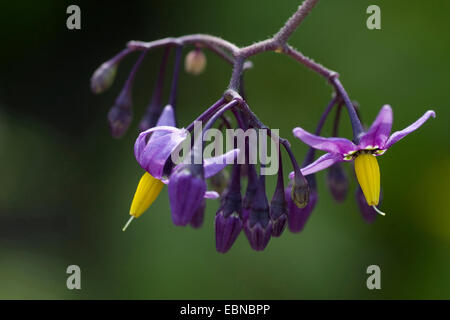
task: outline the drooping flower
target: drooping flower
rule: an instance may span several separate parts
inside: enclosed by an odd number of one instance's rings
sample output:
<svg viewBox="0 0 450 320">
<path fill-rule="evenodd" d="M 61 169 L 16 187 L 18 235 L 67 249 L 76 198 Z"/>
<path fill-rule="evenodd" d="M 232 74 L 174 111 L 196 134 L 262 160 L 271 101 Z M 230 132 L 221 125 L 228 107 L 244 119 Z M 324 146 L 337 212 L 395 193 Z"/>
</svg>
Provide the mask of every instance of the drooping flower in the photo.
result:
<svg viewBox="0 0 450 320">
<path fill-rule="evenodd" d="M 135 157 L 146 172 L 141 179 L 132 202 L 130 213 L 131 217 L 124 229 L 124 231 L 132 219 L 138 217 L 147 210 L 159 194 L 164 184 L 169 184 L 169 196 L 172 209 L 172 217 L 175 225 L 184 225 L 189 224 L 196 214 L 201 215 L 200 208 L 205 199 L 214 199 L 219 197 L 218 192 L 206 190 L 206 184 L 205 180 L 215 175 L 225 168 L 228 163 L 232 163 L 239 153 L 239 149 L 233 149 L 222 155 L 204 159 L 202 167 L 203 175 L 200 179 L 194 179 L 197 183 L 190 185 L 192 181 L 186 174 L 186 164 L 182 163 L 177 165 L 172 169 L 169 177 L 164 176 L 164 168 L 172 153 L 188 136 L 188 130 L 175 128 L 175 118 L 173 108 L 168 104 L 164 109 L 155 127 L 141 133 L 135 144 Z M 196 202 L 186 203 L 193 199 L 185 193 L 188 189 L 195 196 Z M 201 225 L 200 220 L 193 222 L 193 226 Z M 181 193 L 177 191 L 182 184 L 184 187 Z M 193 185 L 198 187 L 194 191 Z"/>
<path fill-rule="evenodd" d="M 303 129 L 298 127 L 293 130 L 294 135 L 308 145 L 316 149 L 328 152 L 315 161 L 301 170 L 304 175 L 308 175 L 329 167 L 335 163 L 343 161 L 355 161 L 355 170 L 357 178 L 366 199 L 368 205 L 375 209 L 379 202 L 380 188 L 380 178 L 379 169 L 376 157 L 382 155 L 394 144 L 410 133 L 416 130 L 426 122 L 431 117 L 435 117 L 435 112 L 431 110 L 427 111 L 424 115 L 415 122 L 403 130 L 395 132 L 391 135 L 391 131 L 393 119 L 392 109 L 389 105 L 385 105 L 381 109 L 368 131 L 363 133 L 357 137 L 359 141 L 356 143 L 344 138 L 326 138 L 311 134 Z M 383 214 L 380 210 L 379 213 Z"/>
<path fill-rule="evenodd" d="M 203 201 L 203 198 L 207 188 L 206 182 L 204 176 L 204 167 L 200 164 L 191 164 L 187 165 L 182 165 L 175 168 L 170 176 L 170 180 L 168 186 L 169 197 L 172 215 L 173 224 L 183 226 L 188 224 L 192 219 L 197 210 L 199 209 Z"/>
</svg>

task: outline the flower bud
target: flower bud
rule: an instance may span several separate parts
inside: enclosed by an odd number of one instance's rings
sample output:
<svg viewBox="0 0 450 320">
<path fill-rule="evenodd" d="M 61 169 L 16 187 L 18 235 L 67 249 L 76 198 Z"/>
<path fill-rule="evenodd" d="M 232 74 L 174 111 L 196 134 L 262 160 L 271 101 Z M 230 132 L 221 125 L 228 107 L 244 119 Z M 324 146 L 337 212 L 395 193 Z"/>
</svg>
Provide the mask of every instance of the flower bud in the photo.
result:
<svg viewBox="0 0 450 320">
<path fill-rule="evenodd" d="M 327 178 L 327 184 L 329 188 L 332 195 L 337 202 L 343 202 L 345 199 L 348 192 L 349 184 L 347 176 L 340 163 L 335 163 L 328 169 Z"/>
<path fill-rule="evenodd" d="M 190 74 L 194 75 L 198 75 L 200 74 L 205 70 L 206 66 L 206 57 L 202 50 L 196 49 L 191 51 L 186 55 L 185 60 L 185 71 Z"/>
<path fill-rule="evenodd" d="M 222 204 L 216 215 L 215 222 L 216 250 L 219 252 L 224 253 L 229 250 L 240 233 L 243 227 L 241 213 L 242 215 L 242 200 L 240 188 L 240 165 L 235 165 L 233 168 L 232 178 L 229 187 L 224 195 Z"/>
<path fill-rule="evenodd" d="M 304 208 L 307 206 L 309 199 L 310 188 L 309 187 L 308 182 L 304 176 L 299 173 L 296 172 L 294 176 L 292 188 L 291 193 L 291 197 L 293 201 L 297 206 L 299 208 Z"/>
<path fill-rule="evenodd" d="M 114 138 L 118 138 L 122 137 L 127 130 L 132 120 L 131 99 L 129 102 L 129 105 L 127 101 L 125 104 L 117 104 L 117 100 L 115 105 L 109 110 L 107 117 L 109 124 L 111 134 Z"/>
<path fill-rule="evenodd" d="M 316 204 L 317 200 L 317 191 L 315 187 L 315 179 L 314 175 L 311 175 L 306 178 L 309 179 L 309 183 L 312 187 L 309 196 L 309 200 L 307 205 L 303 208 L 299 208 L 294 202 L 291 197 L 292 192 L 289 187 L 285 189 L 285 195 L 287 200 L 288 206 L 288 227 L 290 231 L 296 233 L 302 231 L 308 219 Z"/>
<path fill-rule="evenodd" d="M 175 225 L 186 226 L 192 219 L 197 210 L 201 206 L 206 190 L 206 183 L 203 176 L 203 166 L 200 164 L 191 164 L 189 165 L 184 165 L 179 167 L 170 175 L 168 189 L 173 222 Z"/>
<path fill-rule="evenodd" d="M 281 236 L 286 226 L 287 218 L 287 204 L 285 198 L 284 190 L 282 185 L 277 186 L 274 195 L 271 201 L 270 210 L 270 217 L 272 221 L 272 236 L 277 237 Z"/>
<path fill-rule="evenodd" d="M 202 225 L 204 220 L 204 216 L 206 207 L 206 202 L 204 199 L 200 206 L 196 211 L 193 216 L 190 222 L 190 225 L 194 228 L 200 228 Z"/>
<path fill-rule="evenodd" d="M 110 88 L 110 87 L 114 81 L 116 75 L 117 69 L 117 63 L 111 63 L 109 60 L 100 66 L 94 73 L 91 78 L 91 89 L 95 94 L 99 94 L 105 91 Z"/>
<path fill-rule="evenodd" d="M 243 224 L 241 218 L 236 212 L 226 216 L 220 210 L 215 217 L 215 232 L 216 246 L 216 250 L 221 253 L 226 253 L 232 246 L 239 235 L 243 227 Z"/>
<path fill-rule="evenodd" d="M 269 206 L 266 195 L 264 179 L 264 176 L 261 176 L 258 184 L 258 188 L 253 198 L 250 208 L 249 216 L 244 225 L 244 231 L 253 250 L 260 251 L 264 250 L 270 240 L 272 232 L 272 224 L 269 213 Z"/>
</svg>

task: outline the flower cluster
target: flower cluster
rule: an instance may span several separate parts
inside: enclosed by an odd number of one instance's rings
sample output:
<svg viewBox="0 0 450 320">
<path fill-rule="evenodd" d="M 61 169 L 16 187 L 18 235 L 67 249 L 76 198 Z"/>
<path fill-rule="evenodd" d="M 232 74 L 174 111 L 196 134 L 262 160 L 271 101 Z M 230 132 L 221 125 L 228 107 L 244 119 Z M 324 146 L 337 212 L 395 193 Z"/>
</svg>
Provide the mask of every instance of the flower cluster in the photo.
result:
<svg viewBox="0 0 450 320">
<path fill-rule="evenodd" d="M 329 188 L 334 198 L 340 203 L 345 199 L 349 188 L 348 178 L 340 162 L 353 162 L 359 187 L 356 192 L 356 198 L 364 219 L 369 222 L 373 221 L 377 213 L 384 214 L 378 207 L 380 200 L 380 173 L 376 157 L 382 155 L 394 144 L 435 116 L 434 111 L 429 111 L 406 129 L 391 134 L 393 116 L 391 106 L 384 105 L 370 128 L 365 131 L 358 115 L 357 107 L 351 102 L 336 73 L 312 61 L 288 45 L 286 41 L 314 6 L 317 0 L 306 0 L 275 36 L 242 49 L 222 39 L 207 35 L 193 35 L 148 42 L 131 41 L 125 50 L 100 66 L 91 78 L 91 87 L 94 93 L 100 93 L 111 87 L 120 61 L 134 51 L 142 51 L 114 105 L 107 114 L 112 137 L 121 137 L 129 127 L 132 117 L 132 87 L 136 73 L 149 50 L 156 48 L 164 48 L 163 56 L 154 91 L 146 112 L 139 125 L 140 131 L 134 146 L 134 157 L 145 172 L 138 185 L 130 209 L 130 219 L 125 226 L 124 231 L 133 219 L 142 215 L 152 204 L 167 184 L 173 223 L 178 226 L 190 225 L 197 229 L 203 223 L 207 199 L 220 199 L 220 204 L 215 217 L 216 250 L 225 254 L 243 230 L 253 250 L 264 250 L 272 237 L 280 237 L 287 225 L 291 232 L 300 232 L 304 227 L 318 200 L 315 173 L 328 168 L 327 180 Z M 314 135 L 299 127 L 292 130 L 295 136 L 310 147 L 301 166 L 297 163 L 288 141 L 282 138 L 259 120 L 247 103 L 244 91 L 244 71 L 252 66 L 247 58 L 266 51 L 273 51 L 285 54 L 325 77 L 333 87 L 335 91 L 318 124 Z M 175 120 L 178 80 L 184 48 L 189 45 L 196 47 L 185 56 L 185 71 L 194 75 L 202 74 L 206 66 L 206 57 L 203 51 L 208 49 L 234 66 L 229 87 L 222 96 L 187 126 L 182 127 Z M 249 152 L 252 142 L 247 138 L 241 146 L 235 139 L 231 149 L 223 153 L 204 158 L 204 144 L 206 132 L 215 126 L 220 130 L 236 128 L 245 131 L 249 130 L 266 131 L 270 138 L 277 142 L 277 183 L 270 201 L 267 197 L 264 169 L 266 165 L 262 160 L 259 164 L 251 161 Z M 345 106 L 354 131 L 352 140 L 338 137 L 338 128 L 341 111 Z M 162 103 L 163 86 L 171 50 L 175 52 L 170 94 L 166 104 Z M 319 136 L 325 121 L 333 108 L 337 108 L 333 130 L 333 137 L 327 138 Z M 289 176 L 289 183 L 285 185 L 281 145 L 285 150 L 293 169 Z M 181 146 L 188 145 L 188 149 L 183 149 L 183 161 L 175 162 L 172 155 L 179 153 Z M 204 125 L 200 135 L 193 136 L 195 124 L 200 122 Z M 325 151 L 325 154 L 315 160 L 315 150 Z M 228 164 L 232 164 L 229 173 L 225 169 Z M 245 160 L 239 163 L 238 158 Z"/>
</svg>

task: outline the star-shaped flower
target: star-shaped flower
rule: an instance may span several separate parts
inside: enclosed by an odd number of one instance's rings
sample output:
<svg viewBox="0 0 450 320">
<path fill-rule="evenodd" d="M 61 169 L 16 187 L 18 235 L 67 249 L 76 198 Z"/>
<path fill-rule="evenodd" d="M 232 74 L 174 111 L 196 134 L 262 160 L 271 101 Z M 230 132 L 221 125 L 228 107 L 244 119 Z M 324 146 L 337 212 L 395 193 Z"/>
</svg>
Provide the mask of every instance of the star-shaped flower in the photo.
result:
<svg viewBox="0 0 450 320">
<path fill-rule="evenodd" d="M 334 137 L 330 138 L 321 137 L 310 133 L 299 127 L 293 129 L 293 134 L 298 138 L 308 145 L 319 150 L 328 152 L 309 165 L 301 169 L 303 175 L 308 175 L 327 168 L 335 163 L 343 161 L 355 161 L 355 170 L 358 181 L 362 189 L 368 204 L 375 208 L 379 201 L 380 187 L 380 176 L 379 169 L 376 157 L 382 155 L 393 145 L 410 133 L 416 130 L 426 122 L 431 117 L 435 117 L 435 112 L 431 110 L 428 111 L 415 122 L 403 130 L 391 133 L 393 118 L 393 113 L 390 105 L 384 105 L 374 121 L 368 131 L 361 134 L 358 138 L 359 142 L 355 143 L 347 139 Z"/>
</svg>

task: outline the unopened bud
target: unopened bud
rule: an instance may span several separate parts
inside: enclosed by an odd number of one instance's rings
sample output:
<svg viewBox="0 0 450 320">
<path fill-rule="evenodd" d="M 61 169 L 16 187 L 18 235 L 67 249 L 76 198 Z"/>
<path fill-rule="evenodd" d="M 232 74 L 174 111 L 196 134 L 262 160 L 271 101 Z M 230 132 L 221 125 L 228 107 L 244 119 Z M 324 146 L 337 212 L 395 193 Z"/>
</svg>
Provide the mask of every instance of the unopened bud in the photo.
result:
<svg viewBox="0 0 450 320">
<path fill-rule="evenodd" d="M 198 75 L 204 71 L 206 67 L 206 58 L 205 54 L 200 50 L 196 49 L 191 51 L 186 55 L 185 60 L 185 71 L 190 74 L 197 75 Z"/>
<path fill-rule="evenodd" d="M 286 226 L 288 209 L 287 211 L 287 203 L 285 198 L 284 189 L 282 184 L 278 184 L 270 204 L 270 217 L 272 221 L 272 236 L 277 237 L 281 236 Z"/>
<path fill-rule="evenodd" d="M 119 96 L 116 101 L 115 105 L 110 109 L 107 116 L 110 128 L 111 134 L 114 138 L 120 138 L 125 133 L 129 126 L 132 120 L 131 98 L 128 93 L 123 92 Z"/>
<path fill-rule="evenodd" d="M 305 208 L 308 203 L 310 190 L 309 185 L 306 179 L 303 175 L 295 173 L 295 174 L 292 187 L 291 194 L 292 199 L 299 209 L 300 208 Z"/>
<path fill-rule="evenodd" d="M 128 128 L 132 120 L 132 109 L 127 109 L 121 108 L 115 104 L 109 111 L 107 116 L 110 128 L 111 135 L 115 138 L 121 138 Z"/>
<path fill-rule="evenodd" d="M 91 89 L 95 94 L 99 94 L 105 91 L 110 88 L 114 81 L 116 75 L 117 69 L 117 64 L 107 61 L 100 66 L 94 73 L 91 78 Z"/>
</svg>

